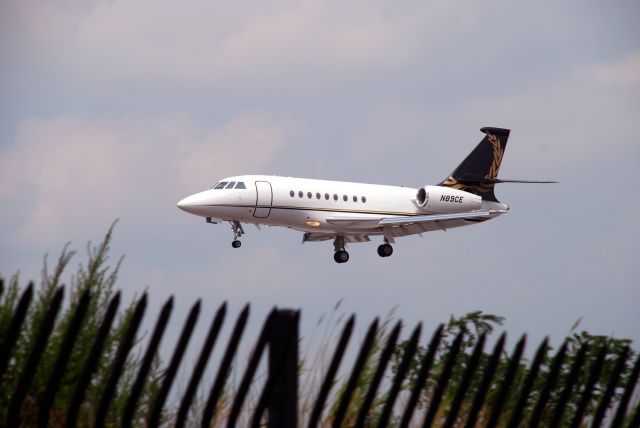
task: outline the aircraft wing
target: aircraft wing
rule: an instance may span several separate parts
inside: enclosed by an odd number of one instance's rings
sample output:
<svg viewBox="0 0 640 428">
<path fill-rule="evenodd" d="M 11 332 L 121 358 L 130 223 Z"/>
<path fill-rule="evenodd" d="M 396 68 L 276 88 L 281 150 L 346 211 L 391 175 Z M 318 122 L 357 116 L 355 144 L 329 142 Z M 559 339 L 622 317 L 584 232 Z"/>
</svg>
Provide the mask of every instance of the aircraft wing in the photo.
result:
<svg viewBox="0 0 640 428">
<path fill-rule="evenodd" d="M 487 217 L 496 212 L 496 209 L 492 211 L 478 211 L 449 214 L 423 215 L 413 216 L 387 217 L 338 217 L 325 219 L 328 223 L 344 227 L 361 228 L 367 229 L 388 226 L 406 226 L 414 224 L 419 224 L 453 220 L 475 219 L 479 217 Z"/>
<path fill-rule="evenodd" d="M 347 217 L 337 217 L 325 219 L 328 223 L 351 230 L 345 233 L 324 232 L 304 233 L 303 242 L 308 242 L 332 240 L 338 235 L 343 236 L 346 243 L 368 242 L 370 234 L 378 235 L 383 234 L 398 237 L 437 230 L 441 230 L 462 225 L 466 221 L 480 222 L 489 219 L 492 215 L 505 213 L 505 210 L 491 210 L 487 211 L 476 211 L 460 213 L 410 216 L 388 217 L 357 216 Z"/>
<path fill-rule="evenodd" d="M 419 224 L 436 222 L 454 220 L 458 220 L 475 219 L 479 217 L 485 217 L 489 216 L 493 213 L 489 211 L 476 211 L 471 212 L 448 214 L 427 215 L 417 216 L 410 216 L 402 217 L 384 218 L 378 221 L 380 226 L 407 226 L 413 224 Z"/>
<path fill-rule="evenodd" d="M 480 222 L 489 219 L 491 215 L 507 212 L 500 210 L 491 210 L 489 211 L 477 211 L 460 213 L 393 217 L 380 217 L 376 218 L 368 217 L 343 217 L 329 218 L 326 221 L 337 226 L 346 227 L 355 230 L 360 229 L 364 229 L 371 233 L 371 230 L 378 230 L 377 234 L 383 231 L 385 235 L 390 235 L 396 237 L 422 233 L 437 230 L 446 230 L 448 228 L 463 225 L 465 221 L 473 221 Z"/>
</svg>

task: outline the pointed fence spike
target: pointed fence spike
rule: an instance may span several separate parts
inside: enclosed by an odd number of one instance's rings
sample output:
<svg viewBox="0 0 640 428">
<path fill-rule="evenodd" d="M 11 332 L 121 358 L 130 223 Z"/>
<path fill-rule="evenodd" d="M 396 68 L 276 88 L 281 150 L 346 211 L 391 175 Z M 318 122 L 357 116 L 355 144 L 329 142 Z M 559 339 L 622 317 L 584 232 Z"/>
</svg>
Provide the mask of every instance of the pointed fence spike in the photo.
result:
<svg viewBox="0 0 640 428">
<path fill-rule="evenodd" d="M 227 428 L 235 427 L 238 419 L 245 399 L 261 358 L 267 344 L 267 336 L 277 309 L 274 307 L 263 324 L 263 327 L 247 367 L 244 374 L 232 405 L 230 413 L 227 420 Z"/>
<path fill-rule="evenodd" d="M 216 408 L 226 382 L 232 362 L 243 334 L 250 312 L 250 305 L 246 304 L 237 319 L 222 360 L 219 367 L 215 380 L 211 388 L 209 395 L 202 413 L 201 424 L 201 428 L 209 428 L 215 413 Z"/>
<path fill-rule="evenodd" d="M 416 405 L 424 388 L 436 354 L 443 336 L 444 324 L 440 324 L 433 334 L 433 335 L 427 350 L 422 358 L 419 371 L 414 385 L 412 389 L 409 401 L 406 407 L 400 424 L 400 428 L 407 428 L 411 422 Z"/>
<path fill-rule="evenodd" d="M 135 307 L 133 314 L 125 331 L 124 336 L 120 342 L 117 349 L 115 358 L 111 366 L 108 379 L 97 408 L 94 424 L 94 428 L 102 428 L 105 424 L 109 409 L 115 393 L 118 382 L 124 368 L 125 363 L 129 353 L 134 343 L 136 334 L 147 306 L 147 295 L 145 291 Z"/>
<path fill-rule="evenodd" d="M 19 336 L 22 325 L 26 317 L 27 312 L 33 297 L 33 282 L 30 282 L 28 286 L 21 296 L 15 309 L 10 323 L 0 347 L 0 382 L 1 382 L 11 357 L 11 353 Z"/>
<path fill-rule="evenodd" d="M 461 348 L 463 337 L 464 339 L 464 331 L 462 328 L 454 340 L 454 341 L 447 355 L 444 366 L 441 373 L 433 395 L 429 404 L 429 407 L 422 425 L 425 427 L 430 427 L 440 406 L 441 401 L 452 373 L 452 371 Z"/>
<path fill-rule="evenodd" d="M 127 428 L 133 425 L 136 407 L 140 396 L 147 381 L 147 377 L 167 326 L 173 307 L 174 299 L 172 295 L 165 303 L 162 308 L 155 325 L 151 338 L 149 342 L 135 380 L 125 404 L 121 420 L 121 424 L 122 428 Z"/>
<path fill-rule="evenodd" d="M 589 349 L 589 343 L 583 343 L 576 356 L 562 390 L 551 418 L 550 426 L 555 427 L 560 426 L 565 408 L 566 408 L 567 403 L 571 397 L 573 386 L 577 380 L 585 361 L 586 356 Z"/>
<path fill-rule="evenodd" d="M 357 386 L 357 383 L 373 345 L 375 341 L 375 337 L 377 333 L 379 320 L 376 318 L 371 324 L 366 335 L 346 386 L 341 398 L 332 424 L 334 428 L 340 428 L 345 417 L 353 394 Z"/>
<path fill-rule="evenodd" d="M 319 392 L 309 419 L 308 428 L 315 428 L 319 424 L 326 400 L 331 389 L 337 372 L 339 368 L 343 356 L 350 339 L 355 323 L 355 314 L 352 314 L 343 329 L 337 346 Z"/>
<path fill-rule="evenodd" d="M 7 421 L 7 427 L 16 427 L 21 425 L 20 414 L 22 405 L 35 374 L 49 337 L 54 327 L 56 317 L 61 306 L 64 293 L 64 287 L 62 286 L 57 288 L 53 296 L 49 307 L 44 316 L 38 328 L 38 334 L 34 341 L 33 346 L 29 353 L 23 370 L 13 394 L 8 412 Z"/>
<path fill-rule="evenodd" d="M 84 399 L 86 390 L 97 367 L 101 354 L 103 346 L 108 334 L 120 302 L 120 291 L 117 291 L 110 301 L 93 343 L 91 350 L 87 359 L 84 364 L 83 370 L 75 386 L 71 401 L 66 413 L 65 424 L 65 428 L 75 428 L 80 407 Z"/>
<path fill-rule="evenodd" d="M 403 354 L 402 359 L 395 375 L 391 389 L 385 402 L 383 410 L 378 421 L 378 427 L 382 428 L 387 426 L 397 397 L 402 386 L 402 383 L 409 369 L 414 356 L 417 349 L 417 345 L 421 334 L 422 325 L 420 322 L 415 328 L 407 345 Z"/>
<path fill-rule="evenodd" d="M 528 424 L 531 428 L 535 428 L 539 426 L 542 418 L 543 412 L 552 392 L 556 385 L 565 357 L 568 345 L 566 339 L 553 359 L 547 377 L 547 381 L 544 385 L 529 419 Z"/>
<path fill-rule="evenodd" d="M 469 412 L 465 426 L 467 428 L 471 428 L 475 427 L 476 421 L 479 413 L 483 405 L 497 367 L 499 363 L 506 339 L 506 333 L 503 333 L 494 347 L 492 354 L 484 369 L 483 375 L 473 400 L 471 409 Z"/>
<path fill-rule="evenodd" d="M 605 391 L 597 408 L 592 422 L 592 426 L 600 426 L 605 417 L 607 411 L 609 407 L 611 399 L 614 393 L 629 356 L 630 347 L 625 346 L 617 359 L 608 381 Z"/>
<path fill-rule="evenodd" d="M 86 289 L 81 295 L 78 302 L 59 348 L 57 359 L 51 372 L 47 386 L 42 396 L 39 401 L 38 410 L 38 427 L 47 427 L 49 424 L 49 414 L 64 374 L 75 343 L 77 339 L 90 302 L 90 290 Z"/>
<path fill-rule="evenodd" d="M 217 311 L 213 319 L 208 333 L 186 391 L 184 395 L 179 408 L 175 428 L 181 428 L 186 424 L 189 409 L 197 390 L 197 387 L 201 379 L 212 351 L 214 347 L 226 315 L 227 302 L 224 302 Z"/>
<path fill-rule="evenodd" d="M 518 399 L 510 420 L 508 424 L 508 428 L 517 428 L 521 422 L 525 407 L 527 403 L 535 381 L 545 357 L 548 349 L 548 337 L 546 337 L 540 345 L 530 366 L 522 387 L 518 394 Z"/>
<path fill-rule="evenodd" d="M 458 415 L 459 410 L 462 404 L 477 368 L 480 361 L 486 338 L 486 333 L 483 333 L 479 338 L 467 364 L 455 396 L 444 424 L 443 428 L 450 428 L 454 426 Z"/>
<path fill-rule="evenodd" d="M 510 388 L 516 375 L 526 342 L 526 335 L 523 335 L 519 342 L 517 344 L 509 361 L 506 372 L 497 394 L 494 400 L 493 406 L 487 426 L 497 426 L 500 418 L 502 409 L 509 395 Z"/>
<path fill-rule="evenodd" d="M 626 410 L 629 402 L 633 394 L 633 392 L 638 382 L 638 378 L 640 374 L 640 355 L 639 355 L 628 378 L 624 391 L 622 398 L 620 400 L 616 414 L 611 426 L 621 426 L 624 419 L 626 415 Z"/>
<path fill-rule="evenodd" d="M 581 426 L 583 417 L 588 404 L 591 400 L 594 387 L 600 376 L 607 352 L 606 342 L 599 350 L 594 360 L 589 369 L 589 374 L 584 388 L 582 392 L 582 395 L 574 414 L 573 420 L 570 426 L 573 428 L 578 428 Z"/>
<path fill-rule="evenodd" d="M 164 378 L 159 390 L 153 402 L 147 422 L 149 426 L 156 426 L 160 424 L 164 404 L 168 395 L 189 342 L 199 316 L 202 301 L 198 299 L 191 309 L 185 322 L 177 344 L 175 348 L 169 365 L 164 375 Z"/>
<path fill-rule="evenodd" d="M 364 427 L 370 410 L 388 363 L 392 356 L 402 327 L 402 322 L 399 320 L 387 339 L 385 347 L 380 355 L 376 369 L 370 383 L 369 382 L 367 393 L 361 405 L 356 421 L 355 427 L 359 428 Z"/>
</svg>

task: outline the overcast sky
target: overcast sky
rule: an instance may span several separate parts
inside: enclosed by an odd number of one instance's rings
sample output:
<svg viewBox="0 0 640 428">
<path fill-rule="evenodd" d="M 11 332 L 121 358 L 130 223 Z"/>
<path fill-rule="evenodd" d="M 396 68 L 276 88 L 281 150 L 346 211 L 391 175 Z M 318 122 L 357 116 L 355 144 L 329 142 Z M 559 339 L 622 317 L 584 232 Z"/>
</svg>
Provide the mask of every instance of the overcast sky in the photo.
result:
<svg viewBox="0 0 640 428">
<path fill-rule="evenodd" d="M 229 300 L 233 317 L 245 302 L 253 303 L 252 325 L 272 306 L 302 308 L 303 334 L 308 335 L 318 318 L 343 297 L 343 311 L 358 313 L 359 326 L 397 306 L 397 314 L 412 324 L 422 320 L 429 331 L 449 317 L 477 309 L 504 316 L 511 338 L 528 331 L 535 342 L 548 333 L 556 344 L 582 316 L 581 329 L 640 341 L 640 198 L 637 190 L 640 166 L 640 4 L 636 1 L 511 2 L 507 1 L 279 1 L 239 2 L 139 0 L 91 1 L 8 0 L 0 3 L 0 270 L 5 278 L 19 270 L 23 279 L 38 278 L 44 253 L 55 257 L 68 240 L 78 252 L 73 265 L 83 260 L 86 241 L 99 241 L 113 220 L 118 218 L 111 259 L 126 254 L 118 284 L 129 297 L 148 288 L 153 309 L 173 293 L 180 315 L 200 296 L 205 303 L 200 333 L 221 301 Z M 288 230 L 247 227 L 241 250 L 232 250 L 229 226 L 209 224 L 176 208 L 178 199 L 209 187 L 224 176 L 259 173 L 420 187 L 444 179 L 480 140 L 482 125 L 513 129 L 500 172 L 502 178 L 559 180 L 561 185 L 499 185 L 497 197 L 511 206 L 511 212 L 495 220 L 467 228 L 398 239 L 393 256 L 382 260 L 376 253 L 377 242 L 349 246 L 351 261 L 335 264 L 331 242 L 301 244 L 302 234 Z"/>
</svg>

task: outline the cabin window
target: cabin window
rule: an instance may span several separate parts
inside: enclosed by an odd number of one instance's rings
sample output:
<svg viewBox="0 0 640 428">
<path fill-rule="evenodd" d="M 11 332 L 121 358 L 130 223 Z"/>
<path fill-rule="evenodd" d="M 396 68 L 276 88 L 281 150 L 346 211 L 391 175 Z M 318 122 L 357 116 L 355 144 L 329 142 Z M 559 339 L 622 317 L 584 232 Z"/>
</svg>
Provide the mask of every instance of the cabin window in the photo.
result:
<svg viewBox="0 0 640 428">
<path fill-rule="evenodd" d="M 292 189 L 290 192 L 290 197 L 294 197 L 295 193 Z"/>
<path fill-rule="evenodd" d="M 318 193 L 316 193 L 316 199 L 321 199 L 321 195 L 318 191 Z"/>
<path fill-rule="evenodd" d="M 362 203 L 366 203 L 366 198 L 367 197 L 363 196 L 361 198 Z"/>
<path fill-rule="evenodd" d="M 237 182 L 237 185 L 236 183 L 235 189 L 246 189 L 246 187 L 244 183 L 245 182 Z"/>
<path fill-rule="evenodd" d="M 348 196 L 347 195 L 343 195 L 343 199 L 345 202 L 348 201 Z"/>
<path fill-rule="evenodd" d="M 236 182 L 231 181 L 233 182 L 229 182 L 229 183 L 226 187 L 226 189 L 233 189 L 236 183 Z"/>
<path fill-rule="evenodd" d="M 303 198 L 303 193 L 304 192 L 300 191 L 298 193 L 299 198 Z"/>
<path fill-rule="evenodd" d="M 217 184 L 214 189 L 222 189 L 226 187 L 224 186 L 226 186 L 228 182 L 221 182 Z"/>
<path fill-rule="evenodd" d="M 353 197 L 353 201 L 356 202 L 358 201 L 358 197 L 354 195 Z"/>
<path fill-rule="evenodd" d="M 333 196 L 334 201 L 337 201 L 338 200 L 338 196 L 339 195 L 335 194 Z"/>
<path fill-rule="evenodd" d="M 311 192 L 307 192 L 307 196 L 310 200 L 311 199 L 313 195 L 312 194 Z"/>
<path fill-rule="evenodd" d="M 329 200 L 330 198 L 329 194 L 327 193 L 325 193 L 324 198 L 325 196 L 325 200 Z"/>
</svg>

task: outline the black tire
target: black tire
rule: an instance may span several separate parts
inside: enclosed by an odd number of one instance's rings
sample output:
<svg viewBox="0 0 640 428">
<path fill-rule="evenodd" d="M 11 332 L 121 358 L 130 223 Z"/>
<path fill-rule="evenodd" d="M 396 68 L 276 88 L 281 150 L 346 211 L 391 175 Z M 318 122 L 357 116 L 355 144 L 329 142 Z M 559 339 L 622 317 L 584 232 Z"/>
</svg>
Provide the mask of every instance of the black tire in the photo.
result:
<svg viewBox="0 0 640 428">
<path fill-rule="evenodd" d="M 344 251 L 338 251 L 334 253 L 334 261 L 338 263 L 345 263 L 349 260 L 349 256 L 348 252 Z"/>
<path fill-rule="evenodd" d="M 392 255 L 393 251 L 393 247 L 389 244 L 384 244 L 379 246 L 377 251 L 379 256 L 382 257 L 388 257 Z"/>
<path fill-rule="evenodd" d="M 234 240 L 232 243 L 232 247 L 235 248 L 239 248 L 241 245 L 241 241 L 237 240 Z"/>
</svg>

